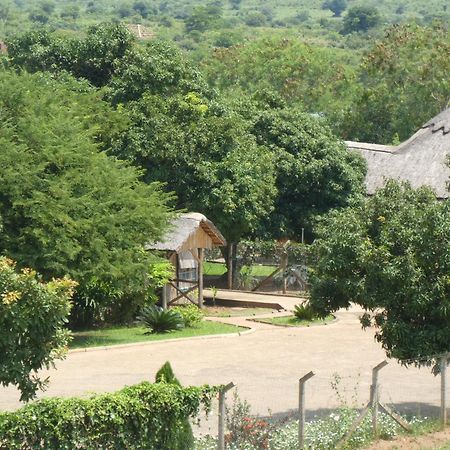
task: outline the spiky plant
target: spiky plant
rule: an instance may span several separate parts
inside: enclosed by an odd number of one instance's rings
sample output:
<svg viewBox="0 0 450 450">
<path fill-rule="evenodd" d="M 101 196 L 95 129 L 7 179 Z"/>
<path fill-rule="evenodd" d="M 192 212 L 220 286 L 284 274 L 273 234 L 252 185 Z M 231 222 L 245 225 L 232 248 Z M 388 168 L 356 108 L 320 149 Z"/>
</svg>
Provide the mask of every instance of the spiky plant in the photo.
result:
<svg viewBox="0 0 450 450">
<path fill-rule="evenodd" d="M 302 304 L 296 305 L 294 310 L 294 314 L 297 319 L 300 320 L 304 320 L 309 321 L 313 320 L 317 318 L 317 313 L 309 304 L 303 303 Z"/>
<path fill-rule="evenodd" d="M 184 322 L 182 316 L 178 312 L 171 310 L 163 310 L 162 308 L 155 305 L 151 305 L 142 309 L 140 316 L 136 319 L 151 330 L 146 334 L 155 333 L 163 333 L 183 328 L 184 326 Z"/>
</svg>

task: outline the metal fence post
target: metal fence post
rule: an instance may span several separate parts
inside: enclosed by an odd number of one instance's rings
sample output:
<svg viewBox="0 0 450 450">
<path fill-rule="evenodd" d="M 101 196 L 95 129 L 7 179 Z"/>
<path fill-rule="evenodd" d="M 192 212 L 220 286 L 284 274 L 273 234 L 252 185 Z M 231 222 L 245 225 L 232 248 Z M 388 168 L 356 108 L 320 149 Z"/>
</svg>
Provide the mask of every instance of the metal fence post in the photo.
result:
<svg viewBox="0 0 450 450">
<path fill-rule="evenodd" d="M 372 409 L 372 422 L 373 432 L 376 437 L 378 433 L 378 414 L 379 398 L 379 394 L 378 375 L 380 370 L 388 364 L 388 361 L 383 361 L 372 369 L 372 383 L 370 393 L 370 405 Z"/>
<path fill-rule="evenodd" d="M 305 418 L 305 383 L 316 374 L 311 371 L 299 379 L 299 415 L 298 438 L 298 445 L 299 449 L 303 449 L 304 445 L 304 440 Z"/>
<path fill-rule="evenodd" d="M 445 354 L 441 359 L 440 363 L 441 387 L 441 422 L 443 427 L 445 427 L 447 423 L 447 376 L 446 374 L 448 361 L 450 354 Z"/>
<path fill-rule="evenodd" d="M 218 427 L 218 450 L 225 450 L 225 421 L 226 409 L 225 407 L 226 393 L 235 386 L 233 382 L 232 382 L 223 387 L 219 392 L 219 404 Z"/>
</svg>

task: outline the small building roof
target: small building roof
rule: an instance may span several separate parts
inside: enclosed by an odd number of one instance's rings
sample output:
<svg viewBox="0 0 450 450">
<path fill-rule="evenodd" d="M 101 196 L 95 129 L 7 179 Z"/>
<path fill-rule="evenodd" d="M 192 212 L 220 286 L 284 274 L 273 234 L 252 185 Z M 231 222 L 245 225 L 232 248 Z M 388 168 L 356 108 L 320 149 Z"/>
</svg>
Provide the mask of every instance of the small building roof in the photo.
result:
<svg viewBox="0 0 450 450">
<path fill-rule="evenodd" d="M 126 25 L 128 29 L 136 38 L 144 40 L 150 40 L 155 38 L 155 33 L 150 29 L 140 24 L 128 24 Z"/>
<path fill-rule="evenodd" d="M 408 181 L 415 188 L 426 185 L 432 188 L 438 198 L 445 198 L 449 197 L 450 168 L 448 166 L 448 159 L 450 152 L 450 108 L 442 112 L 422 126 L 411 138 L 397 146 L 390 146 L 346 141 L 349 150 L 358 152 L 364 157 L 367 163 L 367 172 L 365 181 L 368 195 L 372 195 L 376 190 L 384 185 L 387 179 L 391 179 Z"/>
<path fill-rule="evenodd" d="M 191 245 L 195 245 L 199 248 L 208 248 L 226 245 L 226 240 L 213 223 L 202 214 L 198 213 L 186 213 L 178 216 L 171 224 L 171 229 L 162 241 L 146 245 L 146 250 L 158 250 L 179 252 L 193 248 Z M 198 233 L 202 233 L 207 236 L 202 239 L 198 237 Z"/>
</svg>

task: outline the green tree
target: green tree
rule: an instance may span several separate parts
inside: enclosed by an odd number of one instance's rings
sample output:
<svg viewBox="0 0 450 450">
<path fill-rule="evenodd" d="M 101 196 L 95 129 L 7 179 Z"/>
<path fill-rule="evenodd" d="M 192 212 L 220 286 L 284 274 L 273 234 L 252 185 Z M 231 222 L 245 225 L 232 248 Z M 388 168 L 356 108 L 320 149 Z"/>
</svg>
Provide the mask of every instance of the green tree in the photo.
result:
<svg viewBox="0 0 450 450">
<path fill-rule="evenodd" d="M 350 302 L 355 302 L 367 310 L 361 320 L 364 327 L 372 325 L 376 327 L 376 338 L 386 351 L 388 356 L 402 360 L 406 365 L 416 361 L 423 363 L 431 360 L 433 356 L 450 350 L 450 203 L 437 201 L 432 191 L 425 188 L 414 190 L 407 184 L 401 185 L 391 182 L 371 198 L 367 198 L 361 205 L 336 212 L 323 222 L 314 245 L 317 260 L 311 279 L 311 304 L 323 314 L 350 306 Z"/>
<path fill-rule="evenodd" d="M 355 86 L 355 71 L 352 56 L 345 51 L 322 48 L 306 44 L 297 39 L 273 37 L 264 37 L 238 46 L 216 49 L 210 57 L 204 60 L 201 68 L 210 85 L 220 90 L 226 97 L 235 96 L 244 97 L 263 90 L 272 90 L 282 97 L 288 104 L 315 113 L 345 110 L 350 104 Z"/>
<path fill-rule="evenodd" d="M 450 97 L 450 80 L 447 75 L 450 70 L 450 61 L 447 56 L 450 51 L 450 34 L 446 28 L 438 25 L 431 27 L 421 27 L 417 25 L 394 26 L 387 30 L 385 37 L 374 45 L 364 58 L 361 66 L 357 92 L 341 128 L 341 134 L 346 138 L 358 141 L 390 144 L 397 138 L 403 141 L 409 138 L 418 128 L 445 108 Z"/>
<path fill-rule="evenodd" d="M 82 77 L 99 87 L 106 85 L 114 73 L 115 65 L 133 46 L 134 38 L 125 26 L 114 24 L 99 24 L 88 29 L 86 37 L 82 38 L 64 39 L 46 30 L 31 31 L 8 41 L 8 54 L 13 65 L 23 68 L 30 72 L 43 71 L 50 71 L 54 72 L 67 71 L 76 77 Z"/>
<path fill-rule="evenodd" d="M 326 0 L 322 5 L 322 9 L 328 9 L 332 11 L 335 17 L 340 17 L 342 13 L 347 7 L 347 0 Z"/>
<path fill-rule="evenodd" d="M 158 180 L 166 183 L 166 189 L 176 192 L 179 207 L 201 212 L 214 221 L 230 242 L 236 242 L 245 234 L 255 230 L 259 225 L 260 220 L 271 211 L 275 194 L 272 155 L 266 148 L 256 145 L 255 140 L 246 130 L 246 123 L 236 114 L 213 101 L 209 101 L 194 93 L 164 97 L 157 95 L 145 95 L 138 101 L 130 103 L 127 107 L 132 125 L 117 142 L 115 154 L 121 158 L 126 158 L 145 169 L 147 182 Z"/>
<path fill-rule="evenodd" d="M 15 270 L 15 263 L 11 260 L 0 256 L 0 383 L 4 386 L 13 385 L 17 387 L 21 394 L 20 401 L 27 401 L 35 397 L 36 391 L 46 386 L 48 380 L 42 380 L 35 374 L 38 370 L 53 366 L 55 359 L 61 359 L 65 354 L 70 335 L 68 330 L 64 329 L 71 306 L 70 300 L 76 284 L 68 279 L 55 280 L 44 284 L 32 269 L 24 268 L 19 272 Z"/>
<path fill-rule="evenodd" d="M 354 32 L 365 32 L 379 25 L 381 21 L 381 15 L 376 7 L 370 6 L 361 5 L 359 6 L 355 6 L 349 9 L 343 21 L 343 33 L 348 34 Z"/>
<path fill-rule="evenodd" d="M 196 31 L 203 32 L 216 26 L 221 18 L 222 16 L 222 8 L 216 4 L 210 3 L 205 6 L 196 6 L 191 13 L 185 20 L 185 26 L 187 32 Z"/>
<path fill-rule="evenodd" d="M 16 260 L 19 264 L 33 267 L 47 279 L 68 275 L 83 287 L 96 280 L 127 292 L 142 291 L 153 256 L 143 250 L 144 244 L 161 238 L 170 217 L 168 203 L 171 197 L 163 193 L 159 184 L 145 184 L 140 181 L 141 172 L 100 152 L 95 140 L 107 132 L 102 117 L 112 113 L 108 104 L 101 101 L 95 92 L 78 92 L 73 90 L 78 84 L 63 83 L 41 74 L 31 75 L 0 71 L 2 120 L 0 124 L 0 215 L 3 219 L 3 231 L 0 236 L 0 251 Z"/>
<path fill-rule="evenodd" d="M 267 223 L 272 238 L 286 237 L 299 240 L 301 236 L 301 228 L 305 229 L 307 237 L 312 237 L 314 223 L 318 217 L 332 209 L 349 205 L 355 197 L 363 192 L 363 182 L 365 171 L 364 161 L 358 156 L 348 152 L 346 147 L 331 131 L 322 118 L 305 113 L 291 107 L 282 106 L 276 96 L 265 93 L 258 101 L 256 110 L 248 110 L 243 113 L 250 121 L 250 132 L 255 136 L 257 143 L 272 150 L 276 164 L 276 185 L 278 193 L 275 203 L 275 208 Z"/>
<path fill-rule="evenodd" d="M 195 92 L 209 96 L 209 89 L 198 70 L 196 70 L 186 57 L 175 45 L 162 41 L 154 40 L 145 45 L 128 52 L 115 62 L 115 72 L 108 87 L 108 96 L 113 104 L 125 103 L 134 100 L 138 100 L 145 94 L 157 94 L 163 96 L 169 96 L 173 94 Z"/>
</svg>

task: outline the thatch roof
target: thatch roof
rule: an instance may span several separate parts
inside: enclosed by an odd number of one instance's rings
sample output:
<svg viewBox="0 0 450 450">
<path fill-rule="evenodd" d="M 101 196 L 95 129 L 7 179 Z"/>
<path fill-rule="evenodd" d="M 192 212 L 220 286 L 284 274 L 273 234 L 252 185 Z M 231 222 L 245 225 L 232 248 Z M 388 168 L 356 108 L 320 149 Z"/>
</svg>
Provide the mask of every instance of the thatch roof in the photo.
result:
<svg viewBox="0 0 450 450">
<path fill-rule="evenodd" d="M 185 249 L 186 243 L 190 241 L 192 237 L 200 231 L 204 232 L 210 238 L 211 246 L 224 246 L 226 242 L 220 231 L 216 228 L 214 224 L 203 215 L 199 213 L 188 213 L 186 214 L 182 214 L 175 219 L 171 225 L 171 230 L 165 237 L 163 241 L 147 245 L 146 249 L 173 251 L 178 253 L 184 249 Z"/>
<path fill-rule="evenodd" d="M 447 164 L 450 151 L 450 107 L 424 125 L 409 139 L 397 146 L 388 146 L 347 141 L 348 148 L 361 154 L 367 162 L 368 170 L 365 181 L 368 195 L 372 195 L 377 189 L 383 186 L 388 179 L 402 180 L 409 181 L 414 188 L 426 185 L 432 188 L 438 198 L 449 198 L 449 191 L 450 169 Z"/>
</svg>

